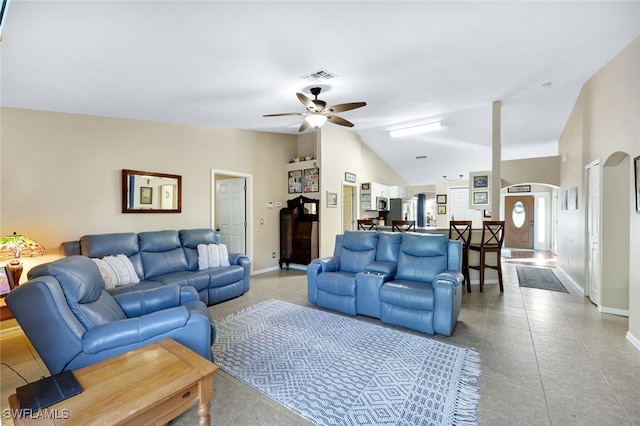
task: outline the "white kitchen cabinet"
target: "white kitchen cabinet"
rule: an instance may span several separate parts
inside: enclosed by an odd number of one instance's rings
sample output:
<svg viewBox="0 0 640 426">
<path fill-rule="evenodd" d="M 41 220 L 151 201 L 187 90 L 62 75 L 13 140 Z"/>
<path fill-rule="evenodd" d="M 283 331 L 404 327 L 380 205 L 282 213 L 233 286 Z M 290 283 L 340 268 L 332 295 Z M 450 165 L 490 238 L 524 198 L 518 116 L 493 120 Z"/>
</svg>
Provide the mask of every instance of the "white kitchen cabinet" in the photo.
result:
<svg viewBox="0 0 640 426">
<path fill-rule="evenodd" d="M 406 198 L 406 191 L 404 187 L 402 186 L 390 186 L 389 189 L 389 199 L 393 199 L 397 198 L 402 199 Z"/>
</svg>

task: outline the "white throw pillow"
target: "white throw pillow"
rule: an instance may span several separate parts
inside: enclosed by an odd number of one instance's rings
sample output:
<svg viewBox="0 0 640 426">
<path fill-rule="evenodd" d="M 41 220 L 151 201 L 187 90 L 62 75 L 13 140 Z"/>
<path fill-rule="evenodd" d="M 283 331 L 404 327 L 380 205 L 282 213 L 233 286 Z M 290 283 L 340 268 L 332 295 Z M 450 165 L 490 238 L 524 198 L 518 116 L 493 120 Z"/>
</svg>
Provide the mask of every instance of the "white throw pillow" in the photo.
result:
<svg viewBox="0 0 640 426">
<path fill-rule="evenodd" d="M 225 244 L 221 244 L 219 245 L 220 265 L 223 266 L 230 266 L 228 252 L 228 250 Z"/>
<path fill-rule="evenodd" d="M 128 257 L 123 254 L 118 254 L 120 255 L 107 256 L 101 259 L 96 258 L 92 259 L 96 264 L 105 283 L 105 289 L 111 289 L 117 286 L 121 286 L 139 283 L 140 279 L 136 273 L 132 263 Z"/>
<path fill-rule="evenodd" d="M 198 260 L 199 270 L 201 270 L 223 266 L 230 266 L 227 247 L 223 244 L 200 244 L 197 246 L 198 254 Z"/>
</svg>

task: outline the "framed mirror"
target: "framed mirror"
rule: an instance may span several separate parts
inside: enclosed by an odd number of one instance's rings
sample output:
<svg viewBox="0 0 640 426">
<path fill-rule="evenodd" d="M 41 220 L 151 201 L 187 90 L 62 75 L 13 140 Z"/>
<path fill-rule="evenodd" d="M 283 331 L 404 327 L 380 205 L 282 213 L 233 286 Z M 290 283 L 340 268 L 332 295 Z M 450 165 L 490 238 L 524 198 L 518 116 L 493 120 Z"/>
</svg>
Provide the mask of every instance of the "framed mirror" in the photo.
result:
<svg viewBox="0 0 640 426">
<path fill-rule="evenodd" d="M 122 213 L 181 213 L 181 176 L 161 173 L 122 169 Z"/>
</svg>

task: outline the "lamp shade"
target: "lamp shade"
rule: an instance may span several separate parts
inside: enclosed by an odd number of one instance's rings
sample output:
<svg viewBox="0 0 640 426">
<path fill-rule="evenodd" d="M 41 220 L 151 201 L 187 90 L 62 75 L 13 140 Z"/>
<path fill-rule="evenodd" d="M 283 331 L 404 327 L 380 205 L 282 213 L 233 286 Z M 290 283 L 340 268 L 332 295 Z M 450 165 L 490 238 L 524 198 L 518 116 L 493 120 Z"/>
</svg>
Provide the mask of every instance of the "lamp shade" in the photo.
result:
<svg viewBox="0 0 640 426">
<path fill-rule="evenodd" d="M 43 255 L 45 254 L 45 250 L 41 243 L 22 235 L 18 235 L 14 232 L 13 234 L 0 239 L 0 260 L 17 259 L 21 257 L 31 257 Z"/>
</svg>

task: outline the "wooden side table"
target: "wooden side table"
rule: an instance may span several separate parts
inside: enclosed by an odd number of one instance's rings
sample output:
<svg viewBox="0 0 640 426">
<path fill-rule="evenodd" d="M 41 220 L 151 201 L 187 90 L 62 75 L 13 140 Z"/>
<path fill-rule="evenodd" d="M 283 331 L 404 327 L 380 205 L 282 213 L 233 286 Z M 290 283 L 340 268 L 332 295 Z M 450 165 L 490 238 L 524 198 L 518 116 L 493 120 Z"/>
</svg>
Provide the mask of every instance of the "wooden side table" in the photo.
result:
<svg viewBox="0 0 640 426">
<path fill-rule="evenodd" d="M 39 411 L 14 418 L 14 425 L 87 425 L 92 424 L 119 425 L 164 424 L 198 404 L 199 425 L 210 425 L 211 419 L 209 414 L 213 392 L 214 375 L 219 369 L 217 365 L 170 339 L 165 339 L 75 371 L 74 375 L 83 389 L 82 393 Z M 9 396 L 9 404 L 13 414 L 20 408 L 16 394 Z"/>
</svg>

